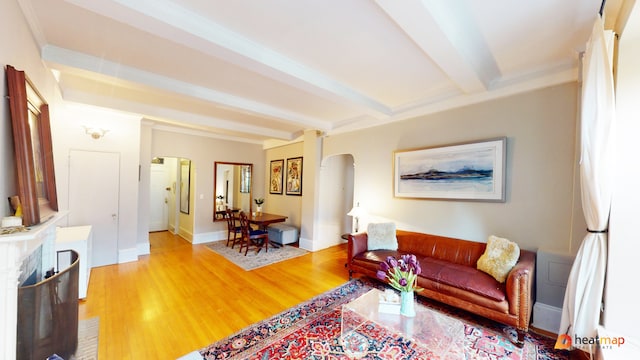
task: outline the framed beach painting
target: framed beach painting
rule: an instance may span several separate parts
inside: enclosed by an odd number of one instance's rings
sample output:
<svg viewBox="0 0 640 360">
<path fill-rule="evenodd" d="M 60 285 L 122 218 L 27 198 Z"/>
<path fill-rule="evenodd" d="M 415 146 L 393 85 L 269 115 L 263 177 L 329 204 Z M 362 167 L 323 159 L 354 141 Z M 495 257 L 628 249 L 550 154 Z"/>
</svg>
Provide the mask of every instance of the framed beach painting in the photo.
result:
<svg viewBox="0 0 640 360">
<path fill-rule="evenodd" d="M 283 182 L 283 175 L 284 159 L 278 160 L 272 160 L 270 163 L 270 194 L 283 194 L 282 180 Z"/>
<path fill-rule="evenodd" d="M 505 179 L 506 137 L 459 144 L 427 148 L 394 151 L 394 196 L 401 198 L 416 198 L 505 202 Z"/>
<path fill-rule="evenodd" d="M 286 189 L 286 195 L 302 195 L 302 175 L 303 157 L 298 157 L 296 158 L 291 158 L 287 159 Z"/>
</svg>

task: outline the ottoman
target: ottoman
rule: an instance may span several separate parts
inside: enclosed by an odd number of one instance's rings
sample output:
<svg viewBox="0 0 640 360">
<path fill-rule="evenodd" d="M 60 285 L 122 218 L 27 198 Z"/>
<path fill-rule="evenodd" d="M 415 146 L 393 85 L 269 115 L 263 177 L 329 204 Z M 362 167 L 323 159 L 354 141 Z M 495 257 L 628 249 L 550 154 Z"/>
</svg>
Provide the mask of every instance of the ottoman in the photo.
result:
<svg viewBox="0 0 640 360">
<path fill-rule="evenodd" d="M 267 230 L 268 230 L 268 236 L 270 241 L 283 245 L 288 244 L 294 243 L 298 241 L 298 229 L 290 225 L 278 223 L 269 226 Z"/>
</svg>

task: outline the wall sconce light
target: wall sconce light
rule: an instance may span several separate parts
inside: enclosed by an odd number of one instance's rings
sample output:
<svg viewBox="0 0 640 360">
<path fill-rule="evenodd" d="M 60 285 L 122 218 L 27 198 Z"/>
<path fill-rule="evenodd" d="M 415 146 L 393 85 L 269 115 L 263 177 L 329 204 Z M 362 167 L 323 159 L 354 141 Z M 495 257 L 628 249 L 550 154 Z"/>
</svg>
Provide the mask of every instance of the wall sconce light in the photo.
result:
<svg viewBox="0 0 640 360">
<path fill-rule="evenodd" d="M 354 218 L 355 222 L 355 232 L 357 233 L 359 229 L 359 218 L 364 216 L 366 213 L 363 208 L 360 207 L 358 202 L 355 207 L 352 208 L 347 214 L 348 216 L 352 216 Z"/>
<path fill-rule="evenodd" d="M 86 127 L 85 125 L 84 129 L 86 134 L 90 135 L 93 139 L 97 140 L 103 137 L 110 130 L 94 128 Z"/>
</svg>

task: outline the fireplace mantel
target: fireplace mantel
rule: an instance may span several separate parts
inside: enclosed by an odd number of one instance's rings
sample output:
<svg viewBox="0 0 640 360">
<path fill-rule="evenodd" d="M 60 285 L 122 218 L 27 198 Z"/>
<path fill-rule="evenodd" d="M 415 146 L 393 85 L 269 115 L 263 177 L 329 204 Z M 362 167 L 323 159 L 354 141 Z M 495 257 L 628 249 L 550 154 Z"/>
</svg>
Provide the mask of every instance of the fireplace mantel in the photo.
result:
<svg viewBox="0 0 640 360">
<path fill-rule="evenodd" d="M 6 235 L 0 235 L 0 288 L 0 312 L 2 321 L 0 321 L 0 359 L 16 359 L 17 301 L 18 283 L 22 261 L 42 244 L 42 269 L 52 269 L 55 264 L 55 246 L 56 226 L 60 226 L 67 216 L 67 212 L 59 212 L 47 221 L 39 225 L 30 227 L 29 231 Z"/>
</svg>

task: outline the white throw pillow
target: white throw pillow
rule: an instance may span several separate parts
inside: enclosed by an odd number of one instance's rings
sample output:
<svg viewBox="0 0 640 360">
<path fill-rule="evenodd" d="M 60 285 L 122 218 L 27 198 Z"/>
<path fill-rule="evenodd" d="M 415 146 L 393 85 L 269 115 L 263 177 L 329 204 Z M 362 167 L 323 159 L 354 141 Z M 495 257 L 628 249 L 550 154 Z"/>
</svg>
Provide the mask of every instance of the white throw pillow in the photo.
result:
<svg viewBox="0 0 640 360">
<path fill-rule="evenodd" d="M 506 278 L 508 274 L 518 261 L 520 254 L 520 250 L 517 244 L 507 239 L 501 238 L 491 235 L 488 240 L 484 254 L 478 259 L 477 265 L 477 269 L 482 271 L 492 276 L 501 283 L 505 282 Z"/>
<path fill-rule="evenodd" d="M 398 250 L 398 244 L 396 236 L 396 228 L 395 223 L 389 222 L 391 223 L 369 223 L 367 227 L 368 245 L 368 250 Z"/>
</svg>

